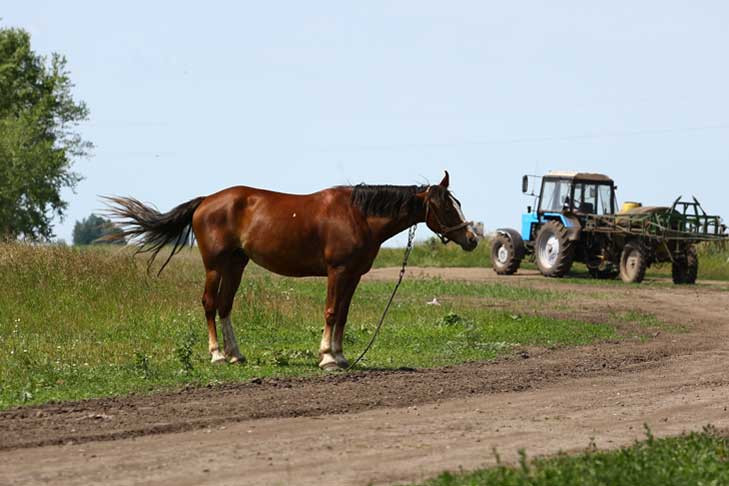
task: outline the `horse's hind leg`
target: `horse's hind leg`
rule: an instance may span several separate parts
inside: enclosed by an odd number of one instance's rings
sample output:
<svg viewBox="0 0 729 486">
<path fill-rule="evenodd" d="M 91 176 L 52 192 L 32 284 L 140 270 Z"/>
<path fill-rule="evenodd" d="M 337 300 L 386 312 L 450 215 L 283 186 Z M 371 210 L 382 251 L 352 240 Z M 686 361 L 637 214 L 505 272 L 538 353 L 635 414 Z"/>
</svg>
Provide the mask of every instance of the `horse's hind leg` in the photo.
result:
<svg viewBox="0 0 729 486">
<path fill-rule="evenodd" d="M 206 277 L 205 288 L 202 301 L 208 326 L 209 348 L 212 363 L 220 363 L 225 361 L 225 357 L 220 351 L 217 337 L 216 324 L 215 320 L 217 307 L 218 295 L 221 278 L 221 274 L 216 270 L 208 268 L 206 271 Z"/>
<path fill-rule="evenodd" d="M 346 368 L 348 363 L 343 354 L 342 345 L 342 337 L 350 303 L 360 277 L 349 274 L 346 269 L 330 268 L 328 272 L 328 284 L 325 314 L 325 325 L 320 346 L 320 368 L 327 370 L 332 370 Z"/>
<path fill-rule="evenodd" d="M 223 267 L 222 283 L 218 297 L 218 310 L 221 324 L 221 328 L 224 338 L 224 354 L 230 363 L 245 363 L 245 358 L 241 353 L 238 347 L 233 328 L 231 318 L 231 313 L 234 300 L 235 294 L 240 284 L 242 274 L 249 260 L 249 258 L 240 250 L 236 250 Z"/>
<path fill-rule="evenodd" d="M 343 353 L 343 341 L 344 331 L 352 298 L 361 278 L 357 276 L 352 278 L 348 281 L 343 293 L 338 301 L 334 331 L 332 341 L 332 353 L 338 366 L 345 369 L 349 367 L 349 363 Z"/>
</svg>

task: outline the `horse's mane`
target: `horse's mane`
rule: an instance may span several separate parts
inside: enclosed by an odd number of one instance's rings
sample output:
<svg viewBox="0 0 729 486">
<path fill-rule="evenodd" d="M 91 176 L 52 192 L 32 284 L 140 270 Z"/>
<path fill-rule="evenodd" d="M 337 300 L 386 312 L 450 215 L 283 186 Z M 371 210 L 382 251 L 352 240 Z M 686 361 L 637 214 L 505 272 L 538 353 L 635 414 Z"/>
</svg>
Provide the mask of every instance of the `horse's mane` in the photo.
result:
<svg viewBox="0 0 729 486">
<path fill-rule="evenodd" d="M 411 213 L 417 211 L 422 203 L 415 195 L 431 188 L 431 197 L 440 199 L 445 197 L 449 191 L 441 186 L 415 185 L 408 186 L 386 185 L 375 185 L 359 184 L 352 187 L 351 203 L 368 216 L 374 216 L 393 217 Z"/>
</svg>

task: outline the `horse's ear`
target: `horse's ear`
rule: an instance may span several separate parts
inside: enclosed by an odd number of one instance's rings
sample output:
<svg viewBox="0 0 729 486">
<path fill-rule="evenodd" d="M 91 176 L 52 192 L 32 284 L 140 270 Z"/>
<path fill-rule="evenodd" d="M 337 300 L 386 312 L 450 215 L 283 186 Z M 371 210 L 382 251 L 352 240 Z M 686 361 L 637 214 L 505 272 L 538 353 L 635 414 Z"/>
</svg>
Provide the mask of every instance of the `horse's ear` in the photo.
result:
<svg viewBox="0 0 729 486">
<path fill-rule="evenodd" d="M 449 186 L 449 174 L 447 170 L 445 171 L 445 175 L 442 181 L 440 182 L 440 186 L 441 186 L 447 189 Z"/>
</svg>

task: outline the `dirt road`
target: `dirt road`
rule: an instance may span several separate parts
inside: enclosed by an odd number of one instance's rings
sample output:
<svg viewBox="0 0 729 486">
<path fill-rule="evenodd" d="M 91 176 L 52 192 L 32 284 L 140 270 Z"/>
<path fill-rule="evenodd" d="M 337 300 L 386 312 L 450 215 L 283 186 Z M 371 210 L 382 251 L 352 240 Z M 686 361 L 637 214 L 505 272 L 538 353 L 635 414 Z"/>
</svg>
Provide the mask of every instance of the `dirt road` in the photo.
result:
<svg viewBox="0 0 729 486">
<path fill-rule="evenodd" d="M 586 308 L 573 310 L 581 317 L 629 309 L 649 312 L 687 329 L 683 334 L 661 333 L 645 343 L 638 340 L 572 349 L 524 349 L 497 362 L 468 364 L 433 370 L 406 370 L 327 375 L 311 379 L 280 379 L 155 395 L 16 409 L 0 413 L 0 484 L 209 484 L 359 484 L 415 481 L 448 469 L 473 468 L 493 463 L 493 447 L 505 461 L 515 459 L 518 448 L 526 448 L 531 456 L 584 449 L 593 438 L 599 447 L 616 447 L 642 437 L 645 422 L 657 436 L 698 429 L 709 423 L 722 428 L 729 428 L 729 319 L 729 290 L 720 284 L 696 287 L 585 285 L 553 281 L 528 275 L 498 281 L 513 285 L 548 287 L 569 291 Z M 481 280 L 494 278 L 491 271 L 456 269 L 416 269 L 410 274 Z M 389 278 L 394 270 L 374 270 L 368 278 Z"/>
</svg>

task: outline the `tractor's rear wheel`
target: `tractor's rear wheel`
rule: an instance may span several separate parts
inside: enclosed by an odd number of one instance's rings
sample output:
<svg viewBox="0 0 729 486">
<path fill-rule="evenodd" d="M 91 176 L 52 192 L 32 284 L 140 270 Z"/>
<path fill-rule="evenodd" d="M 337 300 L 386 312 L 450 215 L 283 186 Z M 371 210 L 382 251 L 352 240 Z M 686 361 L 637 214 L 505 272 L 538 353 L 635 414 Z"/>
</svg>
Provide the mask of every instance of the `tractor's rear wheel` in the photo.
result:
<svg viewBox="0 0 729 486">
<path fill-rule="evenodd" d="M 698 271 L 698 254 L 695 245 L 691 245 L 687 247 L 685 254 L 674 261 L 672 265 L 672 272 L 673 282 L 676 284 L 695 284 L 696 282 Z"/>
<path fill-rule="evenodd" d="M 644 246 L 639 241 L 633 241 L 627 243 L 624 247 L 621 255 L 620 264 L 620 276 L 623 281 L 627 283 L 639 283 L 643 281 L 648 264 L 647 257 L 647 253 Z"/>
<path fill-rule="evenodd" d="M 574 254 L 574 244 L 569 238 L 566 228 L 559 221 L 549 221 L 540 229 L 535 242 L 535 260 L 540 271 L 544 276 L 551 277 L 562 277 L 569 272 L 573 262 Z"/>
<path fill-rule="evenodd" d="M 492 241 L 491 253 L 492 267 L 495 272 L 500 275 L 512 275 L 518 270 L 521 260 L 517 257 L 516 250 L 512 241 L 509 237 L 503 234 L 497 234 Z"/>
</svg>

